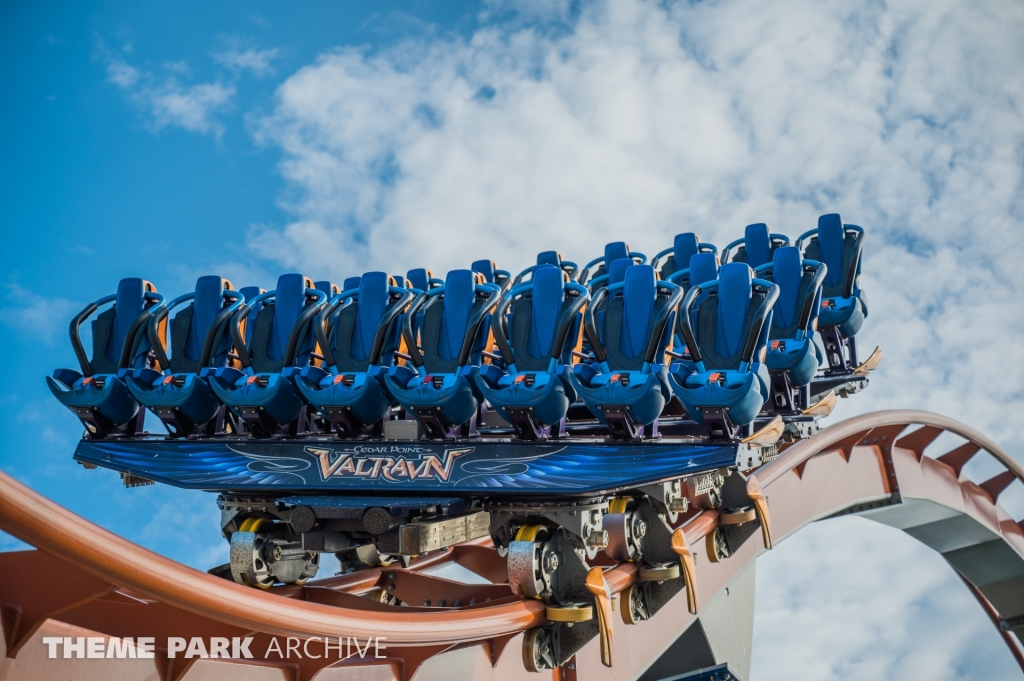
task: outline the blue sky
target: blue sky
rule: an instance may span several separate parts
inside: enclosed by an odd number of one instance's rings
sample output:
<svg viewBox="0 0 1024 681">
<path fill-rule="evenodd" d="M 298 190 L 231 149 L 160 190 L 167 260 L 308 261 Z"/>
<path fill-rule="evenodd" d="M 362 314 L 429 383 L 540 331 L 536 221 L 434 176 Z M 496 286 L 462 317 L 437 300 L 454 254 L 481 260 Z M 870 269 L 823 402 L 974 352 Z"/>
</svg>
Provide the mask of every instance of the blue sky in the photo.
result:
<svg viewBox="0 0 1024 681">
<path fill-rule="evenodd" d="M 869 391 L 843 403 L 834 419 L 880 408 L 926 408 L 956 417 L 992 436 L 1017 457 L 1024 443 L 1016 418 L 1024 404 L 1024 364 L 1004 360 L 1024 349 L 1024 289 L 1016 266 L 1024 256 L 1024 80 L 1024 11 L 1018 3 L 915 0 L 865 3 L 733 0 L 706 2 L 487 0 L 483 2 L 273 3 L 5 3 L 0 10 L 0 183 L 4 244 L 0 252 L 0 353 L 9 359 L 0 406 L 9 414 L 0 467 L 70 509 L 147 546 L 204 569 L 225 559 L 212 496 L 158 487 L 124 490 L 113 473 L 83 470 L 70 460 L 81 427 L 49 396 L 42 377 L 57 366 L 75 366 L 66 333 L 68 319 L 86 303 L 112 291 L 122 276 L 143 276 L 172 296 L 190 289 L 198 275 L 214 273 L 267 288 L 285 270 L 336 280 L 374 267 L 397 272 L 424 265 L 439 273 L 487 256 L 514 270 L 549 248 L 586 262 L 614 239 L 653 255 L 684 230 L 724 246 L 755 220 L 794 237 L 813 226 L 817 214 L 836 211 L 869 231 L 864 281 L 873 305 L 861 344 L 881 344 L 887 356 Z M 934 678 L 986 678 L 1010 673 L 1012 663 L 989 624 L 939 557 L 900 534 L 852 518 L 796 535 L 760 563 L 753 678 L 792 678 L 797 660 L 831 660 L 820 678 L 899 678 L 921 654 L 947 663 Z M 903 560 L 912 563 L 921 579 L 867 594 L 842 584 L 888 584 Z M 838 609 L 858 624 L 856 637 L 837 634 L 826 613 Z M 1016 484 L 1002 498 L 1019 518 L 1024 512 L 1024 489 Z M 933 623 L 957 617 L 956 640 L 943 639 Z M 983 480 L 993 469 L 981 460 L 966 472 Z M 806 565 L 821 565 L 821 577 L 807 582 Z M 3 550 L 20 545 L 0 534 Z"/>
<path fill-rule="evenodd" d="M 154 512 L 171 513 L 181 493 L 151 488 L 134 495 L 122 494 L 114 476 L 89 474 L 69 460 L 79 429 L 72 415 L 55 410 L 41 378 L 54 366 L 75 366 L 65 330 L 71 316 L 88 302 L 112 291 L 121 277 L 142 275 L 172 297 L 185 290 L 205 268 L 223 261 L 243 262 L 259 277 L 235 280 L 238 286 L 258 284 L 270 289 L 279 270 L 246 247 L 246 234 L 254 224 L 281 224 L 287 217 L 277 202 L 286 185 L 277 170 L 281 150 L 254 142 L 246 118 L 272 106 L 275 87 L 289 74 L 336 46 L 357 45 L 369 52 L 410 36 L 465 30 L 475 22 L 475 9 L 460 3 L 265 3 L 235 7 L 169 3 L 141 7 L 128 3 L 6 3 L 0 23 L 1 88 L 9 94 L 0 101 L 0 178 L 0 202 L 4 205 L 3 304 L 0 353 L 16 358 L 7 377 L 15 388 L 0 399 L 18 418 L 0 452 L 0 465 L 44 493 L 112 529 L 157 546 L 180 559 L 201 564 L 192 542 L 196 532 L 219 549 L 212 500 L 203 526 L 179 527 L 186 513 L 160 530 L 148 529 Z M 147 104 L 126 95 L 113 79 L 118 64 L 137 70 L 153 86 L 188 95 L 189 88 L 207 83 L 235 92 L 206 124 L 183 113 L 159 121 Z M 162 539 L 164 531 L 186 542 Z"/>
</svg>

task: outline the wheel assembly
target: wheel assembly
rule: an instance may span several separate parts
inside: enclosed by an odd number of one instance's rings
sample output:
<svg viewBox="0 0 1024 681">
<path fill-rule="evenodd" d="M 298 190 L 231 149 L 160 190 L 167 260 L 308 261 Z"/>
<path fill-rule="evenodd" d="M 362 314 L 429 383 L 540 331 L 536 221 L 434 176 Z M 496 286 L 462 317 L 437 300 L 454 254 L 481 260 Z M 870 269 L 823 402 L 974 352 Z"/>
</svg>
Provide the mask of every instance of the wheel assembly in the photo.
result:
<svg viewBox="0 0 1024 681">
<path fill-rule="evenodd" d="M 556 665 L 554 657 L 553 644 L 551 633 L 546 628 L 537 628 L 527 631 L 524 637 L 522 654 L 524 666 L 527 671 L 537 673 L 554 668 Z"/>
<path fill-rule="evenodd" d="M 620 612 L 623 622 L 628 625 L 634 625 L 649 618 L 650 615 L 645 602 L 641 585 L 637 584 L 633 584 L 620 594 Z"/>
<path fill-rule="evenodd" d="M 303 584 L 316 575 L 319 567 L 319 553 L 306 551 L 300 541 L 288 540 L 288 527 L 282 523 L 274 523 L 267 517 L 251 517 L 244 520 L 237 531 L 233 532 L 230 539 L 230 567 L 232 577 L 236 583 L 268 589 L 276 583 Z"/>
<path fill-rule="evenodd" d="M 720 528 L 716 528 L 706 536 L 705 541 L 707 554 L 710 562 L 717 563 L 731 556 L 731 552 L 725 535 Z"/>
<path fill-rule="evenodd" d="M 546 543 L 549 533 L 548 527 L 541 525 L 525 525 L 516 532 L 515 540 L 509 543 L 507 561 L 510 587 L 513 592 L 525 598 L 544 598 L 550 595 L 552 586 L 551 576 L 559 568 L 560 558 Z"/>
</svg>

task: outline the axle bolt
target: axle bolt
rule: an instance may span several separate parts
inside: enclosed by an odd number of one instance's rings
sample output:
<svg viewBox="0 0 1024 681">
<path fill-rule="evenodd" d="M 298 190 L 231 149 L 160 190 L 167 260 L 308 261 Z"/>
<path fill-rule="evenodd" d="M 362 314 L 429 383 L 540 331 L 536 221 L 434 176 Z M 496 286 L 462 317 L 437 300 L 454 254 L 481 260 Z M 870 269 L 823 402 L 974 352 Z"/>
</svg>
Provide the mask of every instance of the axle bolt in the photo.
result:
<svg viewBox="0 0 1024 681">
<path fill-rule="evenodd" d="M 645 536 L 647 530 L 647 526 L 646 521 L 638 518 L 634 524 L 634 536 L 637 538 L 641 538 Z"/>
</svg>

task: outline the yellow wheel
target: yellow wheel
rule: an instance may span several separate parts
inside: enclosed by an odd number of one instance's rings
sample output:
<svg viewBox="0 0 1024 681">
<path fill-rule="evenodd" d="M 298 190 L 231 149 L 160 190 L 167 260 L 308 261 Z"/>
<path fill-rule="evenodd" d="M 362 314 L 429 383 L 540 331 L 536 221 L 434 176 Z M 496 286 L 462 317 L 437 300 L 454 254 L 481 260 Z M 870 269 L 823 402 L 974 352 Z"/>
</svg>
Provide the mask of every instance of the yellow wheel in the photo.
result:
<svg viewBox="0 0 1024 681">
<path fill-rule="evenodd" d="M 565 607 L 553 606 L 546 607 L 546 616 L 549 621 L 564 622 L 582 622 L 591 620 L 594 616 L 592 606 L 569 606 Z"/>
<path fill-rule="evenodd" d="M 718 527 L 706 536 L 705 543 L 707 554 L 710 562 L 717 563 L 729 557 L 730 553 L 724 537 Z"/>
<path fill-rule="evenodd" d="M 660 566 L 644 567 L 639 570 L 639 580 L 645 582 L 661 582 L 669 580 L 676 579 L 680 576 L 679 564 L 668 564 Z"/>
<path fill-rule="evenodd" d="M 238 530 L 242 532 L 256 532 L 261 525 L 269 519 L 262 517 L 249 517 L 244 520 Z"/>
<path fill-rule="evenodd" d="M 628 509 L 629 504 L 633 500 L 629 497 L 617 497 L 610 500 L 609 503 L 608 513 L 613 514 L 618 514 L 625 513 Z"/>
<path fill-rule="evenodd" d="M 758 520 L 754 509 L 750 509 L 750 510 L 731 513 L 720 514 L 720 521 L 722 525 L 737 525 Z"/>
<path fill-rule="evenodd" d="M 535 628 L 527 631 L 524 637 L 522 653 L 524 666 L 528 672 L 536 673 L 555 668 L 554 663 L 552 644 L 548 632 L 542 628 Z"/>
<path fill-rule="evenodd" d="M 547 538 L 549 532 L 547 527 L 543 525 L 526 525 L 518 529 L 515 537 L 515 541 L 541 541 Z"/>
<path fill-rule="evenodd" d="M 643 597 L 643 592 L 641 586 L 637 584 L 633 584 L 620 594 L 620 603 L 619 608 L 621 617 L 623 622 L 628 625 L 634 625 L 641 621 L 645 620 L 649 617 Z"/>
</svg>

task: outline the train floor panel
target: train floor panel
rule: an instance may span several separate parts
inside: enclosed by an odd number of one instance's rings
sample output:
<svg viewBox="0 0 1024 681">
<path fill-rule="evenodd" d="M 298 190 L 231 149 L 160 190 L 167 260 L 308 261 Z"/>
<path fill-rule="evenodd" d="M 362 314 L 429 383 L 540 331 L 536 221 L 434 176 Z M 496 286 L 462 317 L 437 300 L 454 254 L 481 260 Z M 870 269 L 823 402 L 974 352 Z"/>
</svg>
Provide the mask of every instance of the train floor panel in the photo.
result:
<svg viewBox="0 0 1024 681">
<path fill-rule="evenodd" d="M 97 466 L 176 487 L 230 493 L 282 495 L 286 492 L 323 494 L 394 495 L 438 494 L 480 497 L 550 496 L 579 498 L 744 464 L 750 455 L 749 446 L 738 443 L 714 443 L 688 438 L 635 442 L 611 442 L 587 437 L 541 442 L 477 439 L 458 441 L 342 441 L 330 437 L 293 440 L 263 440 L 224 438 L 213 440 L 171 440 L 155 437 L 80 441 L 74 459 L 88 466 Z"/>
</svg>

